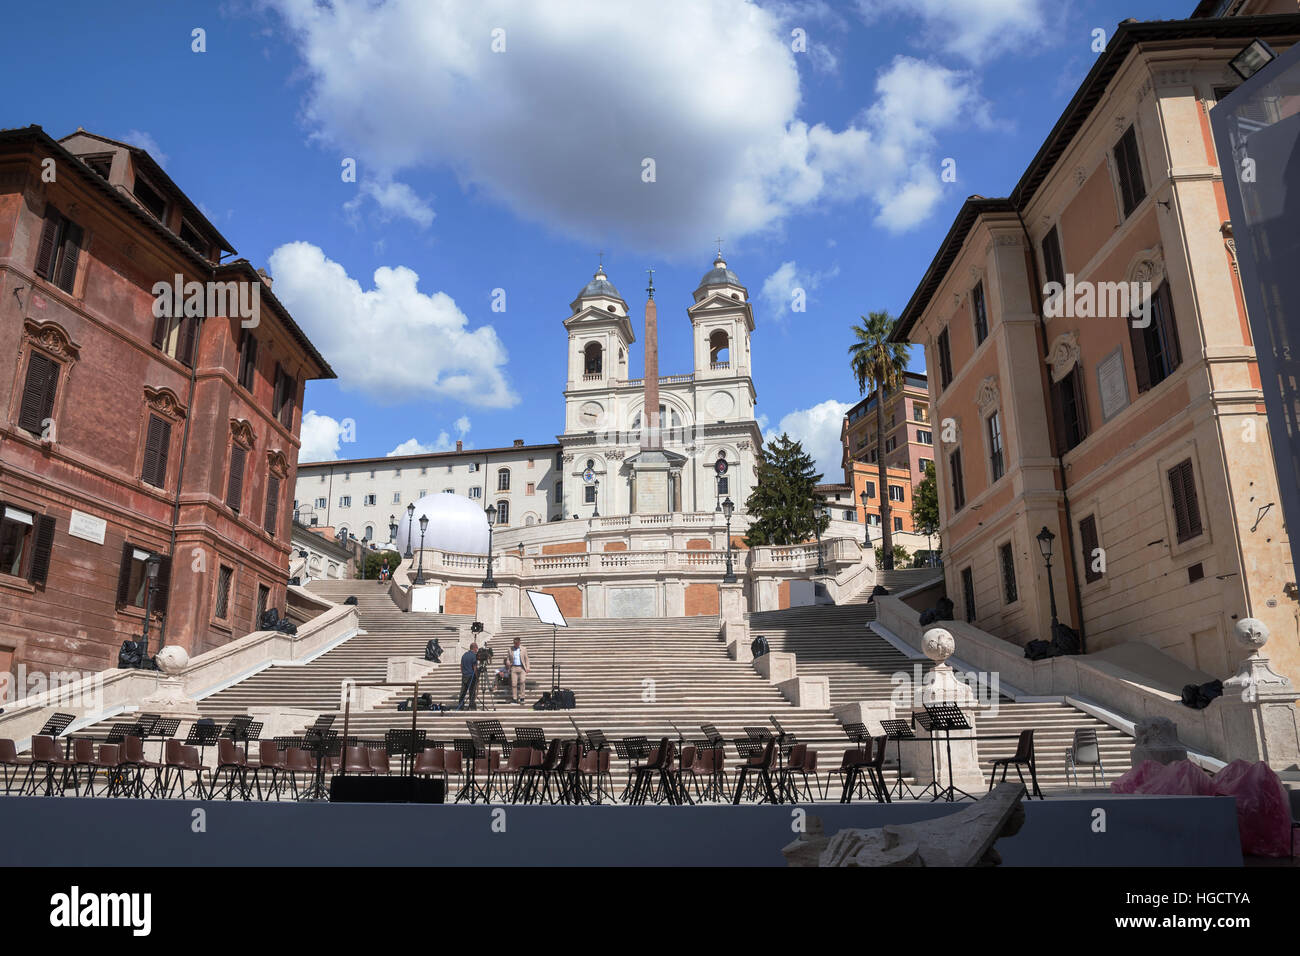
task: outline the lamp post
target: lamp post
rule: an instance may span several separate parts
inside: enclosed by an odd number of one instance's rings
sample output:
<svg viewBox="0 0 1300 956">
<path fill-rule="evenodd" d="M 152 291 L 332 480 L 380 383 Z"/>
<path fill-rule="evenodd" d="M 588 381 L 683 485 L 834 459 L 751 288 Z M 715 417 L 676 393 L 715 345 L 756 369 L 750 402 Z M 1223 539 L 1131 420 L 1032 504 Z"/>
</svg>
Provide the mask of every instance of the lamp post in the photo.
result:
<svg viewBox="0 0 1300 956">
<path fill-rule="evenodd" d="M 1045 559 L 1049 586 L 1049 593 L 1052 627 L 1053 634 L 1055 634 L 1058 624 L 1057 609 L 1054 596 L 1054 590 L 1051 573 L 1051 562 L 1053 546 L 1055 535 L 1044 526 L 1036 537 L 1039 544 L 1041 553 Z"/>
<path fill-rule="evenodd" d="M 819 517 L 814 504 L 812 511 L 813 524 L 817 543 L 817 553 L 818 561 L 815 573 L 820 576 L 826 574 L 826 569 L 824 564 L 821 541 Z"/>
<path fill-rule="evenodd" d="M 412 541 L 414 525 L 414 515 L 415 507 L 413 502 L 407 505 L 408 525 L 408 537 L 407 546 L 404 557 L 409 559 L 413 557 L 412 549 L 411 545 Z"/>
<path fill-rule="evenodd" d="M 427 515 L 421 515 L 419 522 L 421 530 L 421 546 L 416 578 L 414 582 L 415 585 L 423 585 L 425 582 L 422 575 L 422 566 L 424 539 L 428 523 Z"/>
<path fill-rule="evenodd" d="M 869 551 L 871 547 L 869 519 L 867 509 L 867 503 L 868 497 L 865 490 L 860 493 L 860 497 L 863 507 L 864 535 L 864 549 Z"/>
<path fill-rule="evenodd" d="M 487 568 L 486 575 L 482 583 L 482 587 L 486 589 L 495 588 L 496 584 L 493 574 L 492 549 L 492 545 L 493 529 L 497 510 L 494 505 L 489 504 L 486 509 L 489 531 L 489 540 L 487 558 Z"/>
<path fill-rule="evenodd" d="M 731 519 L 734 512 L 734 503 L 729 497 L 720 505 L 726 521 L 727 546 L 726 555 L 726 569 L 723 579 L 723 583 L 730 584 L 738 581 L 734 572 L 732 542 L 730 528 Z"/>
<path fill-rule="evenodd" d="M 147 580 L 146 591 L 146 601 L 142 640 L 142 660 L 148 660 L 149 633 L 152 598 L 152 594 L 157 580 L 161 563 L 161 555 L 152 552 L 145 562 L 145 568 Z"/>
<path fill-rule="evenodd" d="M 598 478 L 593 480 L 594 494 L 594 504 L 593 517 L 599 517 L 599 489 L 600 483 Z"/>
</svg>

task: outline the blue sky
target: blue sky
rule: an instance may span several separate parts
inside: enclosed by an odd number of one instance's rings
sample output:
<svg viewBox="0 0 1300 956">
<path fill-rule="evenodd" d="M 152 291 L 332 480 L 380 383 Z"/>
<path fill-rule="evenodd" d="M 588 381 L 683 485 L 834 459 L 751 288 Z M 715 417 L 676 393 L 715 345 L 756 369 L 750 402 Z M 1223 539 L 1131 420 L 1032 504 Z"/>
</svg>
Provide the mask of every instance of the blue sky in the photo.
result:
<svg viewBox="0 0 1300 956">
<path fill-rule="evenodd" d="M 492 0 L 337 0 L 327 9 L 306 0 L 220 3 L 45 3 L 9 10 L 11 37 L 57 37 L 58 70 L 51 71 L 49 43 L 12 43 L 5 58 L 20 87 L 4 108 L 3 127 L 39 124 L 57 138 L 79 127 L 146 147 L 240 252 L 274 276 L 276 291 L 339 374 L 339 380 L 307 385 L 303 460 L 446 448 L 460 437 L 472 448 L 551 440 L 562 429 L 567 306 L 594 271 L 598 250 L 640 324 L 647 266 L 656 268 L 662 374 L 690 370 L 689 295 L 715 255 L 715 236 L 755 302 L 754 374 L 763 424 L 803 439 L 837 481 L 839 416 L 859 395 L 845 361 L 849 326 L 869 310 L 901 311 L 967 194 L 1003 195 L 1012 187 L 1096 57 L 1093 30 L 1112 32 L 1121 19 L 1178 19 L 1190 13 L 1194 0 L 879 0 L 751 3 L 746 0 L 560 0 L 510 4 Z M 806 312 L 789 309 L 795 288 L 806 291 Z M 356 183 L 340 175 L 347 159 L 356 160 Z M 955 160 L 955 183 L 939 176 L 948 158 Z M 640 344 L 632 352 L 632 375 L 640 374 Z M 493 311 L 497 289 L 504 290 L 505 311 Z M 654 160 L 654 182 L 645 182 L 645 159 Z M 339 428 L 355 421 L 354 442 Z"/>
</svg>

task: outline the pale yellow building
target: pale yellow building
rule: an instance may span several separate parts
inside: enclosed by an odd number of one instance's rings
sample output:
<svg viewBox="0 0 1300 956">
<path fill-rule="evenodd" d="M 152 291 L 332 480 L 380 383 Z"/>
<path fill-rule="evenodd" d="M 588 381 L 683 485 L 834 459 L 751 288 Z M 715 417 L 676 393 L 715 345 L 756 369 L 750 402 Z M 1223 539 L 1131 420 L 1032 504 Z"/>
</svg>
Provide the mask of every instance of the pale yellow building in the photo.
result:
<svg viewBox="0 0 1300 956">
<path fill-rule="evenodd" d="M 1090 653 L 1138 641 L 1213 677 L 1228 677 L 1244 653 L 1231 637 L 1236 620 L 1260 618 L 1273 633 L 1267 651 L 1279 671 L 1300 679 L 1300 614 L 1256 363 L 1207 111 L 1239 81 L 1227 62 L 1257 36 L 1281 53 L 1300 35 L 1298 4 L 1254 4 L 1250 12 L 1290 11 L 1292 17 L 1228 16 L 1243 4 L 1201 4 L 1195 20 L 1121 24 L 1008 199 L 969 198 L 903 313 L 896 335 L 926 348 L 947 588 L 959 618 L 1017 644 L 1051 636 L 1048 579 L 1037 536 L 1044 526 L 1055 535 L 1052 579 L 1060 620 L 1082 631 Z M 1056 297 L 1043 294 L 1050 281 L 1062 284 Z"/>
</svg>

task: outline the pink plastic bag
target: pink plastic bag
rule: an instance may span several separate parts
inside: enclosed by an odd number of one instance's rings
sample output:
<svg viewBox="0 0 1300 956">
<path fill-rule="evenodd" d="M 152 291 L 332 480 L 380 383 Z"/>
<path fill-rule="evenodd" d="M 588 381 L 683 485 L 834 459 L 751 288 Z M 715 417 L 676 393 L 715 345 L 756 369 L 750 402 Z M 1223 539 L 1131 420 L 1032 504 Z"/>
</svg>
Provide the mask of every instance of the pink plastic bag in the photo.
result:
<svg viewBox="0 0 1300 956">
<path fill-rule="evenodd" d="M 1137 792 L 1147 794 L 1214 796 L 1216 792 L 1212 778 L 1197 765 L 1188 760 L 1179 760 L 1164 766 L 1156 773 L 1147 778 Z"/>
<path fill-rule="evenodd" d="M 1153 760 L 1147 760 L 1138 766 L 1133 768 L 1111 783 L 1110 788 L 1112 792 L 1127 794 L 1136 793 L 1146 780 L 1163 769 L 1163 765 Z"/>
<path fill-rule="evenodd" d="M 1243 854 L 1272 857 L 1286 857 L 1290 855 L 1290 835 L 1291 823 L 1289 799 L 1277 774 L 1262 761 L 1252 764 L 1242 760 L 1235 760 L 1218 773 L 1213 780 L 1215 794 L 1235 797 Z"/>
</svg>

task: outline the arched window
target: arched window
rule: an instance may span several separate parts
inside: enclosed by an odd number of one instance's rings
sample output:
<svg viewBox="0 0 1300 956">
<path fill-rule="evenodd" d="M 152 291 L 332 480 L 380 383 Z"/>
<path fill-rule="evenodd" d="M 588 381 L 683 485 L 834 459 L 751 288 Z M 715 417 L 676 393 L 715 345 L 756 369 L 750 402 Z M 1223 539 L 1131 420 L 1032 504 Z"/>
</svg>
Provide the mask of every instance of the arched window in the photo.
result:
<svg viewBox="0 0 1300 956">
<path fill-rule="evenodd" d="M 729 336 L 725 330 L 719 329 L 710 334 L 709 341 L 710 361 L 712 366 L 729 366 Z"/>
<path fill-rule="evenodd" d="M 365 526 L 363 540 L 368 541 L 373 539 L 374 535 L 373 526 L 369 525 Z"/>
<path fill-rule="evenodd" d="M 497 513 L 495 521 L 496 525 L 505 525 L 509 524 L 509 501 L 502 500 L 497 502 Z"/>
<path fill-rule="evenodd" d="M 599 374 L 602 372 L 603 360 L 603 349 L 599 342 L 592 342 L 584 347 L 584 374 Z"/>
<path fill-rule="evenodd" d="M 338 538 L 343 541 L 346 542 L 349 536 L 349 529 L 345 526 L 341 526 L 338 532 Z"/>
<path fill-rule="evenodd" d="M 506 491 L 510 490 L 510 472 L 508 468 L 501 468 L 498 472 L 498 491 Z"/>
</svg>

